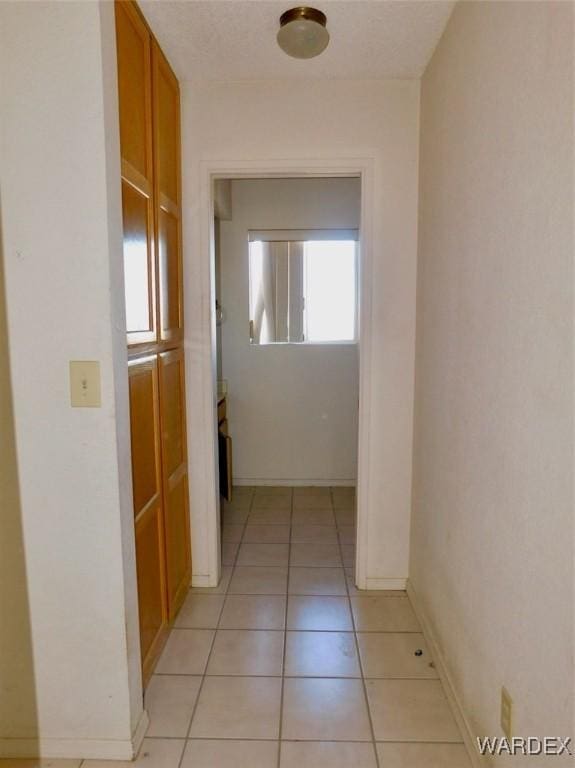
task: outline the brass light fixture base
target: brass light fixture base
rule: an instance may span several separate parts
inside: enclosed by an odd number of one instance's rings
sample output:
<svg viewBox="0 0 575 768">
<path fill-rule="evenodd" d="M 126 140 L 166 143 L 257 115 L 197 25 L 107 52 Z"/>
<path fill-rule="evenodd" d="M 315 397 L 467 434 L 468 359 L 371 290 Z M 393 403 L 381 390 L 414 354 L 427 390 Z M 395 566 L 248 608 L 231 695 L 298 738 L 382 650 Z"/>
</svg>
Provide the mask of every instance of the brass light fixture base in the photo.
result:
<svg viewBox="0 0 575 768">
<path fill-rule="evenodd" d="M 321 11 L 311 7 L 303 6 L 295 7 L 284 12 L 280 18 L 280 28 L 293 21 L 302 20 L 312 21 L 325 27 L 327 22 L 327 16 Z"/>
</svg>

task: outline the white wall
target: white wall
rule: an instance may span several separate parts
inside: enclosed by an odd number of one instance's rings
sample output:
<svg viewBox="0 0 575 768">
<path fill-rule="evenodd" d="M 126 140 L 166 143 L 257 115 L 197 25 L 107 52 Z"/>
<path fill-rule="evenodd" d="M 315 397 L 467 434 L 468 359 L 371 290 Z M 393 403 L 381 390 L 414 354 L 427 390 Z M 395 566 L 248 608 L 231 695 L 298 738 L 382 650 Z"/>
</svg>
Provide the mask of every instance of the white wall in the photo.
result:
<svg viewBox="0 0 575 768">
<path fill-rule="evenodd" d="M 216 566 L 209 526 L 216 514 L 215 479 L 211 463 L 214 414 L 213 391 L 208 387 L 212 353 L 209 315 L 212 298 L 209 287 L 207 221 L 201 220 L 200 211 L 207 209 L 205 175 L 210 163 L 254 162 L 254 167 L 285 159 L 316 162 L 371 157 L 375 169 L 369 192 L 374 202 L 367 224 L 373 245 L 373 272 L 370 298 L 374 338 L 365 355 L 373 375 L 359 386 L 371 389 L 370 427 L 369 490 L 362 503 L 365 508 L 359 534 L 368 544 L 365 576 L 373 579 L 371 586 L 386 584 L 385 579 L 407 577 L 411 476 L 415 311 L 419 81 L 309 81 L 305 82 L 182 83 L 183 119 L 183 180 L 188 406 L 194 579 L 213 578 Z"/>
<path fill-rule="evenodd" d="M 573 735 L 573 586 L 573 132 L 573 5 L 569 3 L 483 3 L 459 3 L 422 81 L 417 368 L 413 523 L 410 579 L 434 631 L 474 733 L 499 736 L 500 687 L 505 684 L 515 701 L 515 736 Z M 529 766 L 548 764 L 544 758 L 530 758 Z"/>
<path fill-rule="evenodd" d="M 249 343 L 249 286 L 248 233 L 249 229 L 324 229 L 337 228 L 358 229 L 360 225 L 360 180 L 351 178 L 334 179 L 280 179 L 236 180 L 232 182 L 233 218 L 220 224 L 222 302 L 225 313 L 222 334 L 223 377 L 228 381 L 228 409 L 230 430 L 233 440 L 233 471 L 235 480 L 250 484 L 259 482 L 276 483 L 352 482 L 356 479 L 359 383 L 358 376 L 358 349 L 356 345 L 254 345 Z"/>
<path fill-rule="evenodd" d="M 46 756 L 129 757 L 142 710 L 129 454 L 129 432 L 122 266 L 119 149 L 112 3 L 0 3 L 1 144 L 0 151 L 3 243 L 14 418 L 20 486 L 21 526 L 25 558 L 34 676 L 35 722 L 14 710 L 14 692 L 0 684 L 0 755 L 43 752 Z M 74 359 L 100 360 L 102 377 L 102 408 L 71 409 L 67 363 Z"/>
</svg>

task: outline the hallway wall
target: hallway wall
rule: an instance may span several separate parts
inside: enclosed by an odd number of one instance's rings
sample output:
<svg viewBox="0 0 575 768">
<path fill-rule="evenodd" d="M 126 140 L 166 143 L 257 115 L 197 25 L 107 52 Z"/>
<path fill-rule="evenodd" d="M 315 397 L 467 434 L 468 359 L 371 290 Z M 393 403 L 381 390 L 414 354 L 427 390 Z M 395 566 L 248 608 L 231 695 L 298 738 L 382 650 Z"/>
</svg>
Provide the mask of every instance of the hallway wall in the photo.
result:
<svg viewBox="0 0 575 768">
<path fill-rule="evenodd" d="M 208 530 L 216 515 L 215 477 L 210 464 L 202 460 L 213 452 L 213 443 L 205 442 L 214 425 L 214 393 L 205 385 L 213 362 L 209 328 L 211 303 L 206 224 L 200 217 L 202 201 L 210 194 L 204 176 L 207 163 L 253 161 L 254 167 L 280 159 L 332 163 L 336 159 L 371 158 L 374 172 L 368 182 L 375 202 L 367 223 L 373 242 L 371 294 L 363 299 L 370 303 L 374 337 L 366 354 L 373 373 L 365 386 L 371 388 L 370 437 L 368 496 L 360 500 L 367 512 L 358 534 L 368 550 L 366 575 L 372 586 L 401 583 L 407 578 L 411 480 L 415 318 L 419 80 L 345 81 L 305 79 L 300 81 L 220 82 L 182 82 L 184 273 L 186 297 L 186 317 L 188 402 L 187 407 L 190 441 L 190 477 L 194 575 L 196 582 L 214 572 L 214 552 Z"/>
<path fill-rule="evenodd" d="M 12 687 L 11 713 L 3 718 L 4 686 L 14 683 L 0 671 L 0 756 L 24 755 L 54 757 L 132 757 L 132 740 L 143 715 L 133 530 L 125 331 L 114 17 L 113 3 L 0 3 L 0 149 L 2 226 L 16 457 L 1 455 L 7 469 L 18 463 L 20 516 L 14 487 L 9 495 L 10 535 L 21 538 L 24 553 L 13 539 L 13 557 L 25 558 L 29 616 L 21 616 L 22 654 L 26 654 L 26 620 L 31 627 L 33 666 L 27 658 L 20 685 L 33 687 L 35 701 L 19 714 L 15 709 L 18 691 Z M 102 408 L 85 409 L 70 407 L 69 360 L 100 360 Z M 9 574 L 13 599 L 19 599 L 25 611 L 23 562 Z M 3 504 L 1 540 L 5 534 Z M 16 670 L 17 656 L 9 659 Z"/>
<path fill-rule="evenodd" d="M 0 697 L 0 739 L 24 734 L 34 742 L 38 733 L 32 640 L 25 555 L 16 452 L 16 442 L 10 368 L 2 241 L 0 228 L 0 469 Z"/>
<path fill-rule="evenodd" d="M 573 735 L 573 288 L 573 4 L 560 2 L 500 3 L 459 3 L 422 81 L 414 487 L 410 579 L 432 627 L 473 730 L 477 735 L 499 735 L 500 689 L 505 684 L 514 700 L 515 736 Z M 547 764 L 545 758 L 530 758 L 532 767 Z"/>
<path fill-rule="evenodd" d="M 248 484 L 325 483 L 354 483 L 357 470 L 358 401 L 359 395 L 358 364 L 358 346 L 354 344 L 272 345 L 254 345 L 249 342 L 249 280 L 248 233 L 250 229 L 360 229 L 360 179 L 341 178 L 337 179 L 278 179 L 236 180 L 232 182 L 232 220 L 221 222 L 221 291 L 225 320 L 221 327 L 223 376 L 228 382 L 229 420 L 234 449 L 234 478 Z"/>
</svg>

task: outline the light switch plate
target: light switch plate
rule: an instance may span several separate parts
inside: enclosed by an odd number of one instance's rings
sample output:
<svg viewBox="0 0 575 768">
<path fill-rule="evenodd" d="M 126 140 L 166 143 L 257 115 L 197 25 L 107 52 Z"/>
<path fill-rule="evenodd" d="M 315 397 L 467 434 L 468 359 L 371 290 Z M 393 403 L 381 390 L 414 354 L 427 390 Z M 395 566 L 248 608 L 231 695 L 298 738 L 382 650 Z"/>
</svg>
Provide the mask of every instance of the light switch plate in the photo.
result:
<svg viewBox="0 0 575 768">
<path fill-rule="evenodd" d="M 97 408 L 101 406 L 100 365 L 99 361 L 70 361 L 70 381 L 71 403 L 72 407 L 88 407 Z"/>
</svg>

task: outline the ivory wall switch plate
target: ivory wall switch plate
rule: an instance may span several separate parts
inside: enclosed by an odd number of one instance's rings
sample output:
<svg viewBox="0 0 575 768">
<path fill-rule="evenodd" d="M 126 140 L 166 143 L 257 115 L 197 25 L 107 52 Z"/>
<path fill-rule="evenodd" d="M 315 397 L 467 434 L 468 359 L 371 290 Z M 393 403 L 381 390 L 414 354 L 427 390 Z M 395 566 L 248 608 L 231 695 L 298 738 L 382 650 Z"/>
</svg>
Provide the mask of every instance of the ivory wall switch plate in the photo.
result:
<svg viewBox="0 0 575 768">
<path fill-rule="evenodd" d="M 101 407 L 100 365 L 99 361 L 70 361 L 70 380 L 71 402 L 72 407 L 86 407 L 97 408 Z"/>
</svg>

